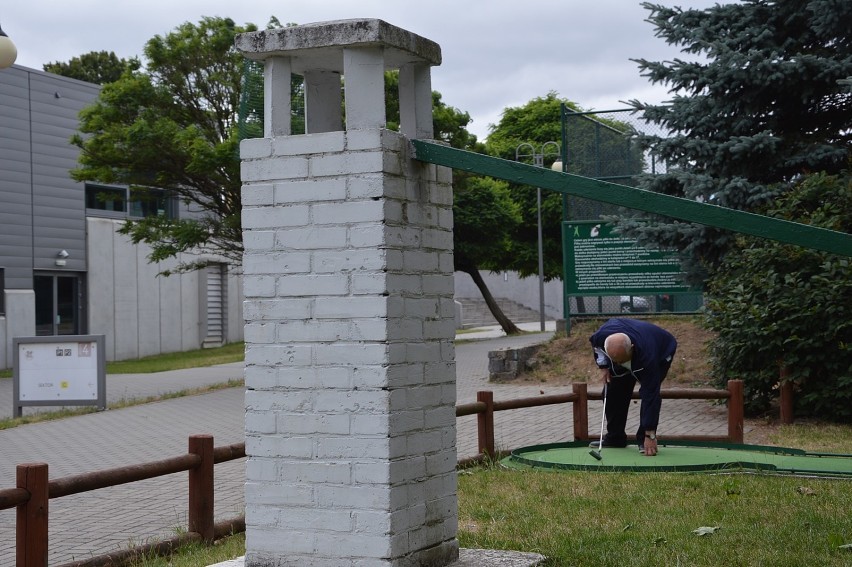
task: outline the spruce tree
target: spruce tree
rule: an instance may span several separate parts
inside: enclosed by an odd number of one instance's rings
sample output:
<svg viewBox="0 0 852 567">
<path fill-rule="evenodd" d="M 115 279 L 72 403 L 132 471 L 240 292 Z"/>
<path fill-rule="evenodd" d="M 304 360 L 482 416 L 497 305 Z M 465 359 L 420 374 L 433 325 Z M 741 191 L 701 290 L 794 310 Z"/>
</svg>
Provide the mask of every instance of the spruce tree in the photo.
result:
<svg viewBox="0 0 852 567">
<path fill-rule="evenodd" d="M 746 211 L 762 211 L 802 176 L 814 172 L 836 174 L 849 166 L 852 114 L 852 93 L 846 80 L 852 73 L 852 2 L 833 0 L 746 0 L 700 10 L 671 8 L 651 3 L 642 3 L 650 12 L 648 21 L 656 27 L 656 34 L 690 57 L 660 62 L 637 59 L 641 72 L 653 83 L 667 85 L 674 98 L 666 104 L 647 106 L 632 100 L 633 106 L 643 109 L 645 118 L 671 133 L 669 137 L 645 136 L 641 142 L 669 167 L 666 174 L 645 177 L 642 188 Z M 700 281 L 717 266 L 735 240 L 731 232 L 659 218 L 648 224 L 634 215 L 620 219 L 618 228 L 641 241 L 683 250 L 690 279 Z"/>
</svg>

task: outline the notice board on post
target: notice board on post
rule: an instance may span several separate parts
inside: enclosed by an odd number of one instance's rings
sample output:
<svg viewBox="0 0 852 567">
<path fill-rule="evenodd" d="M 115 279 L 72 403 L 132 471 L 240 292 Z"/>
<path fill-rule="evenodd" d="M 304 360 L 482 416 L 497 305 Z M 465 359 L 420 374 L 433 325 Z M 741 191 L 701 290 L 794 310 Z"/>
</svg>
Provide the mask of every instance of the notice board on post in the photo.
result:
<svg viewBox="0 0 852 567">
<path fill-rule="evenodd" d="M 13 375 L 13 417 L 21 417 L 23 406 L 59 406 L 94 405 L 101 409 L 106 409 L 105 335 L 67 335 L 63 336 L 13 337 L 14 362 Z"/>
<path fill-rule="evenodd" d="M 695 291 L 682 281 L 683 272 L 678 255 L 674 251 L 651 250 L 638 245 L 634 239 L 624 237 L 613 233 L 611 225 L 596 221 L 573 221 L 565 223 L 566 250 L 571 251 L 567 255 L 566 277 L 568 295 L 581 296 L 631 294 L 673 293 Z"/>
</svg>

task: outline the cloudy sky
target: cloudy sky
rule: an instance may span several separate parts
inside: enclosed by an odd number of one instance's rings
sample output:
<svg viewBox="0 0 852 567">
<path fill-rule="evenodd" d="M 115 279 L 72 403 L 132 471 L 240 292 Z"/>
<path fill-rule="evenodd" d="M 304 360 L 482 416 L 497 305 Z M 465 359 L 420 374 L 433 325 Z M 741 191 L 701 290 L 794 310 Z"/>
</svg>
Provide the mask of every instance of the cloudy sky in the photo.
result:
<svg viewBox="0 0 852 567">
<path fill-rule="evenodd" d="M 473 121 L 469 129 L 483 139 L 506 107 L 519 106 L 552 90 L 590 110 L 606 110 L 625 106 L 618 101 L 633 99 L 657 103 L 670 97 L 664 87 L 650 85 L 630 59 L 669 60 L 683 54 L 654 35 L 654 27 L 645 20 L 649 12 L 635 0 L 535 0 L 529 3 L 515 0 L 434 0 L 414 2 L 407 0 L 146 0 L 21 0 L 0 5 L 0 25 L 18 46 L 18 65 L 39 69 L 47 62 L 64 61 L 90 51 L 113 51 L 120 57 L 141 56 L 144 43 L 155 35 L 164 35 L 185 21 L 196 22 L 203 16 L 229 17 L 240 23 L 252 22 L 263 28 L 273 14 L 283 22 L 305 23 L 352 18 L 378 18 L 437 42 L 442 47 L 443 63 L 432 71 L 433 89 L 440 91 L 446 103 L 471 114 Z M 717 0 L 658 0 L 661 5 L 706 8 Z"/>
</svg>

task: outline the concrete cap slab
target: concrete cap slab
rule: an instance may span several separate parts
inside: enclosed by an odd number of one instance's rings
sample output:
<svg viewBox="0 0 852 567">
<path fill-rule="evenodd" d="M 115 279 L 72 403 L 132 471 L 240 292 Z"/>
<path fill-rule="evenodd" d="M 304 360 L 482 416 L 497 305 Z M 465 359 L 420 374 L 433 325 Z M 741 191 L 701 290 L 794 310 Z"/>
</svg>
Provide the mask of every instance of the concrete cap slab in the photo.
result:
<svg viewBox="0 0 852 567">
<path fill-rule="evenodd" d="M 249 59 L 262 60 L 275 56 L 290 57 L 293 72 L 302 73 L 306 70 L 319 70 L 343 72 L 343 49 L 359 47 L 384 47 L 385 69 L 397 69 L 408 63 L 426 63 L 433 66 L 441 64 L 441 49 L 437 43 L 379 19 L 348 19 L 313 23 L 290 27 L 245 33 L 236 36 L 235 47 Z"/>
</svg>

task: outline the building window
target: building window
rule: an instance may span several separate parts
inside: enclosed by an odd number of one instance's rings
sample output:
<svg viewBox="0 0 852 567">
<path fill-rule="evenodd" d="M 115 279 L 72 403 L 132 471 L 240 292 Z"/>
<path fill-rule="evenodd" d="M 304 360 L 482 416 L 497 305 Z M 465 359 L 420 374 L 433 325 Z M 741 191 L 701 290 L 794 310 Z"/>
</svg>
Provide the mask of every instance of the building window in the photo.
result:
<svg viewBox="0 0 852 567">
<path fill-rule="evenodd" d="M 149 189 L 139 190 L 131 190 L 131 198 L 129 202 L 129 216 L 136 217 L 164 216 L 168 218 L 175 218 L 173 200 L 166 191 L 154 189 Z"/>
<path fill-rule="evenodd" d="M 138 188 L 131 190 L 124 187 L 113 187 L 86 183 L 85 188 L 86 209 L 92 214 L 99 215 L 94 211 L 104 211 L 103 216 L 126 216 L 140 218 L 155 216 L 164 216 L 168 218 L 177 218 L 177 211 L 176 200 L 166 191 L 150 188 Z"/>
<path fill-rule="evenodd" d="M 126 212 L 126 205 L 127 201 L 126 196 L 127 190 L 124 188 L 85 184 L 85 192 L 86 208 L 105 211 L 118 212 Z"/>
</svg>

